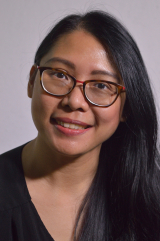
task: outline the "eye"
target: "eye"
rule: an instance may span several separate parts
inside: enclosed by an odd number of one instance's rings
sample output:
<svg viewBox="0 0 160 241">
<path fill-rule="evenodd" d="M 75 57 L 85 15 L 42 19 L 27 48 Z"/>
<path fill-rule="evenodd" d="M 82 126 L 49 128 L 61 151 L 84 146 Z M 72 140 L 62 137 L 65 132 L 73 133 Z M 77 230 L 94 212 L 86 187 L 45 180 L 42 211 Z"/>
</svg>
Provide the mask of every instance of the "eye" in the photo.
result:
<svg viewBox="0 0 160 241">
<path fill-rule="evenodd" d="M 88 88 L 89 87 L 91 88 L 90 91 L 92 90 L 93 91 L 100 94 L 100 93 L 103 94 L 101 93 L 109 94 L 113 94 L 117 93 L 117 87 L 113 84 L 112 84 L 108 82 L 101 81 L 97 82 L 91 82 L 88 84 Z"/>
<path fill-rule="evenodd" d="M 52 71 L 52 74 L 56 77 L 60 79 L 68 79 L 66 75 L 61 72 L 56 72 Z"/>
<path fill-rule="evenodd" d="M 99 89 L 106 89 L 107 88 L 108 90 L 108 85 L 103 83 L 95 83 L 95 85 L 93 85 Z"/>
</svg>

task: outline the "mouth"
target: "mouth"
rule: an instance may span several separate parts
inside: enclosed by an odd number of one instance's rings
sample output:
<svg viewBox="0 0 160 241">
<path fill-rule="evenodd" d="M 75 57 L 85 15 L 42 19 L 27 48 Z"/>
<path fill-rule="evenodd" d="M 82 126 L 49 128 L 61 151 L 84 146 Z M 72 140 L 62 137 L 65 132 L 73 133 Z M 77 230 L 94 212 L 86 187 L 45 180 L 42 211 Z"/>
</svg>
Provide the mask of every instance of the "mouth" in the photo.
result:
<svg viewBox="0 0 160 241">
<path fill-rule="evenodd" d="M 62 133 L 68 136 L 70 136 L 82 134 L 89 130 L 92 126 L 87 124 L 87 123 L 82 122 L 77 120 L 73 120 L 68 118 L 51 118 L 51 122 L 56 128 L 58 130 Z"/>
<path fill-rule="evenodd" d="M 86 127 L 81 125 L 69 123 L 64 122 L 60 121 L 57 120 L 57 122 L 56 120 L 57 124 L 62 126 L 66 128 L 79 130 L 79 129 L 83 130 L 81 129 L 86 129 L 87 127 L 86 125 Z"/>
</svg>

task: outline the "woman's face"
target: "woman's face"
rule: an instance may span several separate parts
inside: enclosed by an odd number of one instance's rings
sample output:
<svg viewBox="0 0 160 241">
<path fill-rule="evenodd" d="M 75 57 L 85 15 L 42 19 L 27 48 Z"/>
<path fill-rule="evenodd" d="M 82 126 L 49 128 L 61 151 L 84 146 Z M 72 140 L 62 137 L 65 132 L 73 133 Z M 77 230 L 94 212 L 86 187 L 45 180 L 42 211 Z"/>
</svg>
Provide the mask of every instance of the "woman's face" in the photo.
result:
<svg viewBox="0 0 160 241">
<path fill-rule="evenodd" d="M 72 92 L 68 95 L 64 97 L 55 97 L 45 93 L 40 84 L 40 74 L 38 70 L 34 82 L 29 81 L 28 90 L 28 94 L 32 99 L 32 113 L 33 119 L 38 131 L 38 135 L 37 139 L 42 143 L 46 144 L 54 151 L 67 155 L 81 155 L 92 151 L 98 154 L 101 146 L 103 142 L 113 135 L 119 124 L 122 119 L 122 112 L 125 99 L 125 94 L 123 93 L 120 95 L 114 104 L 107 108 L 98 107 L 88 103 L 84 97 L 82 89 L 82 84 L 78 83 Z M 107 80 L 108 78 L 105 72 L 110 72 L 114 74 L 117 74 L 115 70 L 112 66 L 102 45 L 90 34 L 81 30 L 62 36 L 50 51 L 42 59 L 40 65 L 41 66 L 51 67 L 65 70 L 66 71 L 77 79 L 81 81 L 96 79 L 101 80 Z M 118 82 L 115 77 L 112 81 Z M 34 68 L 33 66 L 31 73 L 33 72 Z"/>
</svg>

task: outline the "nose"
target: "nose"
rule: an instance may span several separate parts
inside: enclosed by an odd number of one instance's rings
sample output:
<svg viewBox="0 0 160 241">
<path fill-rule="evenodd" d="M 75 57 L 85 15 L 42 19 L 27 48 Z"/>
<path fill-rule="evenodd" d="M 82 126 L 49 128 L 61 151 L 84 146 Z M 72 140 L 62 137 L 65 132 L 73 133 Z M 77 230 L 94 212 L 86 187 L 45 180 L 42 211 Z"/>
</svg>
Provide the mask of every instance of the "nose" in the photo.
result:
<svg viewBox="0 0 160 241">
<path fill-rule="evenodd" d="M 77 83 L 81 83 L 80 84 L 76 84 L 75 88 L 70 92 L 67 96 L 63 97 L 62 102 L 61 102 L 63 107 L 67 106 L 70 107 L 71 110 L 76 111 L 74 110 L 79 110 L 85 112 L 89 109 L 89 104 L 86 100 L 83 92 L 83 85 L 82 87 L 83 82 L 78 80 L 76 80 Z"/>
</svg>

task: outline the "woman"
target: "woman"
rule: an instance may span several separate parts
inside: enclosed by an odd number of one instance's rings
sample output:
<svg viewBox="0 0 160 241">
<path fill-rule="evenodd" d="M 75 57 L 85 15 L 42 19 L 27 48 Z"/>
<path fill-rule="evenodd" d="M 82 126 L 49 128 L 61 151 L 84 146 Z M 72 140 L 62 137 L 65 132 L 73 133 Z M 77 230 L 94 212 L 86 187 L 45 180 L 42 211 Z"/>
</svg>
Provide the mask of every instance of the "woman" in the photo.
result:
<svg viewBox="0 0 160 241">
<path fill-rule="evenodd" d="M 37 137 L 29 143 L 1 155 L 1 234 L 2 240 L 42 240 L 69 241 L 73 240 L 112 241 L 156 241 L 160 239 L 160 204 L 157 161 L 159 161 L 159 155 L 156 147 L 157 141 L 157 123 L 155 106 L 146 70 L 137 46 L 129 34 L 120 23 L 108 14 L 98 11 L 94 11 L 83 15 L 70 15 L 59 22 L 50 32 L 43 41 L 37 51 L 34 64 L 31 69 L 28 87 L 28 95 L 32 100 L 32 112 L 33 120 L 38 131 Z"/>
</svg>

